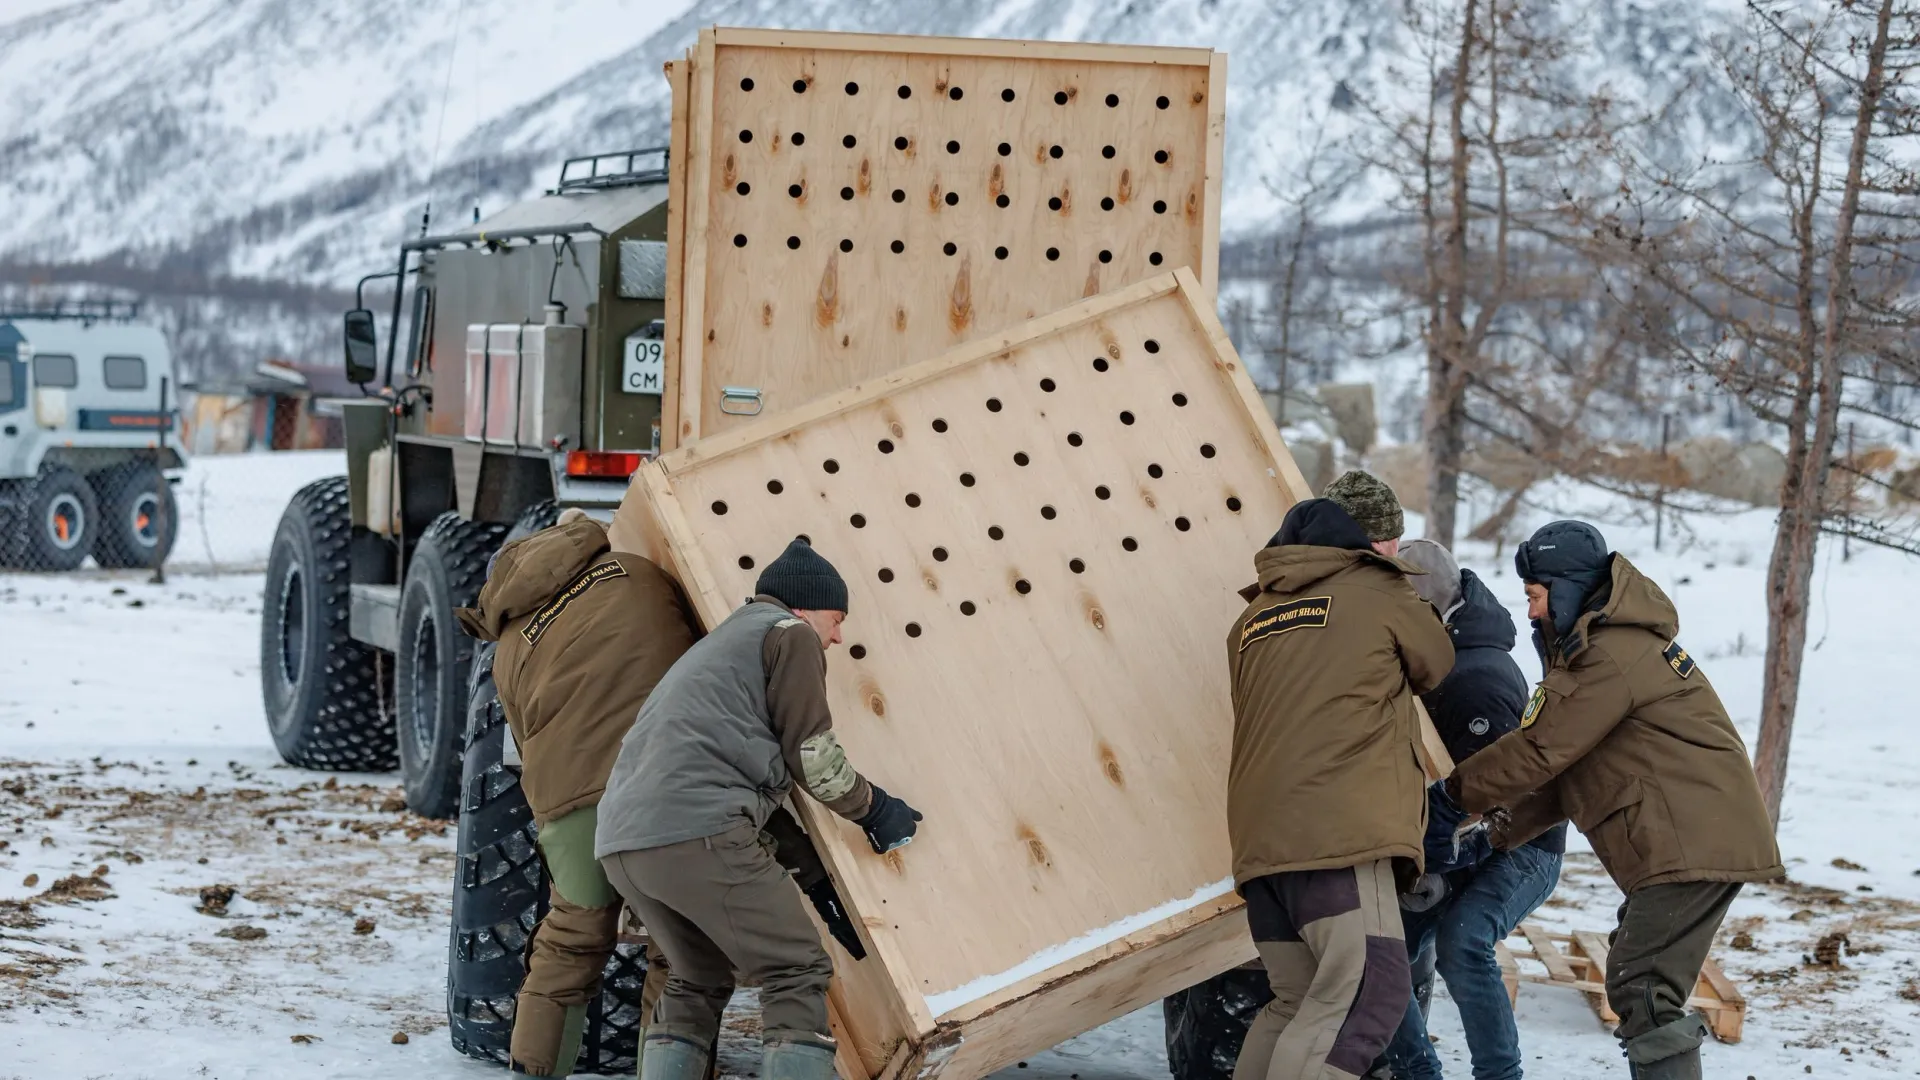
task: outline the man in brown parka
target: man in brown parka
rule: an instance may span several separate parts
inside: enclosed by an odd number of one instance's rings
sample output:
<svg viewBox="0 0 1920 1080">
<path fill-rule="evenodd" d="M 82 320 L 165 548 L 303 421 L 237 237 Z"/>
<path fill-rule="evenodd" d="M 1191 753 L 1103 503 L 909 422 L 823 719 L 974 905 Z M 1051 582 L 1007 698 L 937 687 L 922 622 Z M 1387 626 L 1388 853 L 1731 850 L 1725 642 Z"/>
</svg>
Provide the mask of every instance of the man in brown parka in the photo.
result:
<svg viewBox="0 0 1920 1080">
<path fill-rule="evenodd" d="M 1276 998 L 1252 1022 L 1236 1067 L 1234 1080 L 1325 1080 L 1364 1075 L 1403 1017 L 1412 988 L 1396 894 L 1420 872 L 1426 816 L 1426 780 L 1414 750 L 1419 737 L 1415 698 L 1440 683 L 1454 662 L 1446 627 L 1406 580 L 1419 569 L 1394 557 L 1403 517 L 1389 487 L 1365 473 L 1351 473 L 1329 488 L 1330 498 L 1305 500 L 1291 508 L 1279 532 L 1256 558 L 1260 589 L 1235 624 L 1227 642 L 1235 720 L 1229 779 L 1229 827 L 1236 885 L 1246 900 L 1250 928 Z"/>
<path fill-rule="evenodd" d="M 1560 521 L 1543 527 L 1515 553 L 1545 671 L 1516 730 L 1461 764 L 1446 786 L 1470 813 L 1511 807 L 1511 815 L 1494 814 L 1496 847 L 1511 848 L 1564 818 L 1578 825 L 1625 896 L 1610 946 L 1605 984 L 1632 1075 L 1642 1080 L 1698 1080 L 1705 1023 L 1685 1009 L 1717 929 L 1743 882 L 1777 879 L 1785 873 L 1746 749 L 1706 675 L 1679 643 L 1676 609 L 1660 589 L 1618 553 L 1609 553 L 1599 531 L 1582 522 Z"/>
</svg>

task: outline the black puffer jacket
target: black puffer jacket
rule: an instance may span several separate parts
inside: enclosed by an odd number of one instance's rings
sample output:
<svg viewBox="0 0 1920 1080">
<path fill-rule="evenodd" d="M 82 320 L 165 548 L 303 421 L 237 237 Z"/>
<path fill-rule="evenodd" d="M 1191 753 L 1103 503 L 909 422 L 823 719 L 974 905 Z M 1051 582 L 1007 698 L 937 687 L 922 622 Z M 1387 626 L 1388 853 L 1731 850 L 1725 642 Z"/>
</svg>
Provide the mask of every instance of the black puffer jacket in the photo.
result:
<svg viewBox="0 0 1920 1080">
<path fill-rule="evenodd" d="M 1455 665 L 1445 680 L 1421 698 L 1452 759 L 1458 764 L 1517 727 L 1529 696 L 1528 684 L 1510 653 L 1518 639 L 1513 618 L 1472 570 L 1461 570 L 1461 603 L 1449 614 L 1447 628 L 1455 650 Z M 1447 799 L 1441 784 L 1430 787 L 1429 826 L 1425 841 L 1429 870 L 1459 868 L 1486 856 L 1490 849 L 1452 851 L 1452 832 L 1465 815 Z M 1533 840 L 1532 845 L 1554 852 L 1564 851 L 1565 826 L 1562 822 Z"/>
</svg>

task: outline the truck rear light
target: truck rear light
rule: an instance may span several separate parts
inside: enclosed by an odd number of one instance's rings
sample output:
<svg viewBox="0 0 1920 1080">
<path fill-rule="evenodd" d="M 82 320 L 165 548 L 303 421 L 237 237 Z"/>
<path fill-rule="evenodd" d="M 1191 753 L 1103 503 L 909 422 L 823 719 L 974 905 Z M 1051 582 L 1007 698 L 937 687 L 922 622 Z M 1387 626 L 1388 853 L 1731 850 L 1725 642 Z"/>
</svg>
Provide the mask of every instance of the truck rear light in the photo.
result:
<svg viewBox="0 0 1920 1080">
<path fill-rule="evenodd" d="M 567 454 L 566 471 L 568 476 L 576 477 L 625 479 L 631 476 L 645 460 L 645 455 L 633 452 L 606 452 L 574 451 Z"/>
</svg>

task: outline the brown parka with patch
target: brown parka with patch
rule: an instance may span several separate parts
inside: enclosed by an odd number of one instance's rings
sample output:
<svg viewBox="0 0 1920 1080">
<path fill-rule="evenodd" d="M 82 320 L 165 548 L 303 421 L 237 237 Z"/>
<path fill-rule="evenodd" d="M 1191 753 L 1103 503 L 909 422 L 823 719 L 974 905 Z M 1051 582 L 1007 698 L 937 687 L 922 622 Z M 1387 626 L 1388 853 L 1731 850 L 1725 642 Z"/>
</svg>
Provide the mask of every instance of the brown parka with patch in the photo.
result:
<svg viewBox="0 0 1920 1080">
<path fill-rule="evenodd" d="M 1236 885 L 1279 872 L 1348 867 L 1397 856 L 1419 865 L 1426 820 L 1426 780 L 1415 749 L 1420 738 L 1415 699 L 1441 682 L 1455 662 L 1449 635 L 1433 607 L 1418 597 L 1405 575 L 1422 572 L 1411 564 L 1367 550 L 1301 544 L 1267 547 L 1255 557 L 1261 589 L 1235 623 L 1227 641 L 1235 721 L 1229 777 L 1228 820 Z"/>
<path fill-rule="evenodd" d="M 457 618 L 470 635 L 498 643 L 493 670 L 497 691 L 523 762 L 521 786 L 538 825 L 599 802 L 622 741 L 657 682 L 697 638 L 693 616 L 677 584 L 655 564 L 635 554 L 611 551 L 605 527 L 584 517 L 522 538 L 501 549 L 474 607 L 457 610 Z"/>
<path fill-rule="evenodd" d="M 1473 813 L 1509 806 L 1513 814 L 1496 839 L 1502 848 L 1517 845 L 1562 819 L 1574 821 L 1622 891 L 1675 882 L 1743 882 L 1776 879 L 1785 873 L 1747 751 L 1707 676 L 1678 643 L 1677 610 L 1660 589 L 1617 552 L 1611 557 L 1610 594 L 1576 621 L 1570 633 L 1544 650 L 1546 673 L 1522 718 L 1522 726 L 1460 764 L 1449 784 L 1463 808 Z"/>
</svg>

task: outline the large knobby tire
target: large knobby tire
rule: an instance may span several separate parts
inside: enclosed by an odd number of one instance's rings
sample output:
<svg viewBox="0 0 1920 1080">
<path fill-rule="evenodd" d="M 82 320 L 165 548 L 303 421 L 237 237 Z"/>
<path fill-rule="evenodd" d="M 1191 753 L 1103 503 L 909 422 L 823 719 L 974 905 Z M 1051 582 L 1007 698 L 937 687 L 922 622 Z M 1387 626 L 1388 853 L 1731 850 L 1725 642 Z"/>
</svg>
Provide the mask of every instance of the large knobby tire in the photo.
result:
<svg viewBox="0 0 1920 1080">
<path fill-rule="evenodd" d="M 178 530 L 178 511 L 172 489 L 154 464 L 136 461 L 94 475 L 101 519 L 92 554 L 103 568 L 151 568 L 164 562 L 173 548 Z"/>
<path fill-rule="evenodd" d="M 1231 1080 L 1247 1031 L 1256 1014 L 1274 998 L 1264 970 L 1256 966 L 1234 969 L 1166 998 L 1163 1003 L 1169 1072 L 1175 1080 Z"/>
<path fill-rule="evenodd" d="M 479 643 L 474 652 L 465 743 L 448 966 L 448 1020 L 453 1046 L 466 1055 L 503 1064 L 507 1061 L 517 993 L 525 974 L 524 953 L 532 930 L 547 910 L 548 882 L 534 844 L 537 833 L 519 783 L 519 769 L 502 762 L 508 731 L 492 678 L 493 643 Z M 634 1066 L 646 965 L 639 947 L 618 946 L 603 974 L 602 993 L 589 1007 L 577 1072 L 630 1074 Z M 554 515 L 549 503 L 544 522 L 550 524 Z M 510 539 L 522 534 L 518 525 Z"/>
<path fill-rule="evenodd" d="M 283 759 L 298 768 L 386 772 L 396 766 L 394 723 L 384 710 L 386 666 L 378 651 L 353 639 L 349 631 L 349 485 L 345 476 L 313 481 L 293 496 L 277 530 L 270 553 L 263 599 L 260 661 L 264 708 L 274 742 Z"/>
<path fill-rule="evenodd" d="M 449 818 L 455 815 L 461 776 L 462 733 L 465 725 L 468 684 L 474 642 L 458 627 L 453 610 L 473 603 L 485 578 L 488 561 L 507 529 L 504 525 L 468 521 L 450 510 L 433 521 L 416 546 L 401 593 L 395 666 L 395 717 L 402 782 L 409 809 L 424 817 Z"/>
<path fill-rule="evenodd" d="M 100 514 L 94 490 L 78 473 L 63 467 L 52 467 L 20 485 L 15 495 L 19 509 L 13 535 L 8 538 L 3 562 L 10 567 L 32 571 L 67 572 L 78 568 L 89 554 L 100 531 Z"/>
</svg>

